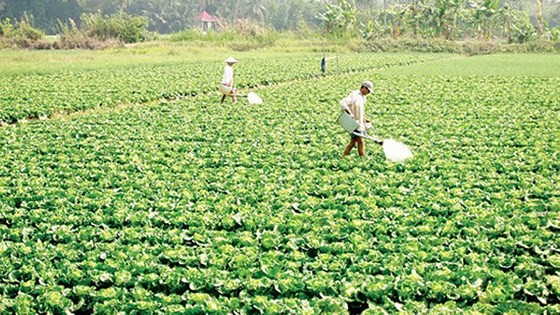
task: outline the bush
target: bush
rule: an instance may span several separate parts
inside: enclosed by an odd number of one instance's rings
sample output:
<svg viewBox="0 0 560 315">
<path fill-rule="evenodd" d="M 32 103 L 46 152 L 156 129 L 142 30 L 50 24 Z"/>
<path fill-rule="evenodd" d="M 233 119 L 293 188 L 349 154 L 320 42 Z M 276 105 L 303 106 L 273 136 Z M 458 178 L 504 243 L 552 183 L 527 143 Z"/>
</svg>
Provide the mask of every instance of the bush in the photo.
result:
<svg viewBox="0 0 560 315">
<path fill-rule="evenodd" d="M 232 26 L 225 26 L 218 32 L 213 31 L 207 32 L 203 32 L 199 29 L 187 29 L 181 32 L 175 34 L 169 39 L 172 41 L 195 41 L 219 43 L 230 48 L 235 51 L 246 51 L 254 49 L 273 46 L 280 37 L 277 32 L 267 29 L 257 24 L 245 19 L 240 19 Z"/>
<path fill-rule="evenodd" d="M 537 35 L 535 28 L 532 24 L 527 14 L 524 13 L 519 15 L 512 25 L 511 43 L 526 43 L 536 39 Z"/>
<path fill-rule="evenodd" d="M 40 49 L 86 49 L 97 50 L 109 48 L 123 47 L 124 43 L 120 40 L 116 39 L 107 39 L 103 40 L 93 37 L 87 35 L 85 31 L 79 29 L 76 24 L 72 19 L 70 19 L 68 24 L 59 21 L 59 27 L 60 37 L 59 41 L 51 44 L 51 46 L 38 44 L 33 48 Z"/>
<path fill-rule="evenodd" d="M 25 20 L 19 21 L 15 20 L 13 23 L 10 19 L 5 19 L 4 21 L 0 21 L 0 47 L 5 47 L 28 48 L 32 47 L 34 43 L 43 38 L 44 36 L 43 32 L 34 28 Z"/>
<path fill-rule="evenodd" d="M 438 52 L 457 53 L 461 52 L 461 46 L 453 41 L 448 41 L 441 39 L 430 39 L 406 37 L 396 39 L 389 37 L 383 38 L 372 38 L 371 40 L 363 42 L 364 50 L 370 51 L 387 52 L 409 51 L 418 52 Z"/>
<path fill-rule="evenodd" d="M 467 55 L 475 55 L 492 54 L 490 53 L 496 52 L 496 46 L 493 42 L 485 41 L 467 41 L 462 44 L 462 53 L 463 53 Z"/>
<path fill-rule="evenodd" d="M 134 43 L 144 41 L 151 36 L 147 29 L 149 20 L 145 17 L 134 17 L 121 12 L 110 16 L 103 16 L 99 13 L 93 14 L 83 14 L 81 17 L 81 28 L 70 18 L 67 23 L 59 21 L 58 25 L 60 36 L 59 42 L 53 44 L 51 48 L 58 49 L 100 49 L 121 47 L 126 43 Z M 39 49 L 45 49 L 44 45 L 40 45 Z"/>
<path fill-rule="evenodd" d="M 94 37 L 101 40 L 117 39 L 122 41 L 125 43 L 134 43 L 144 41 L 148 32 L 149 21 L 147 17 L 134 17 L 122 12 L 120 12 L 113 15 L 104 17 L 100 13 L 92 14 L 82 14 L 81 19 L 83 30 L 88 37 Z"/>
<path fill-rule="evenodd" d="M 384 38 L 374 38 L 368 41 L 363 42 L 362 50 L 367 51 L 390 52 L 408 51 L 423 52 L 433 52 L 460 53 L 468 55 L 477 55 L 497 53 L 523 53 L 532 52 L 539 53 L 560 52 L 560 43 L 547 40 L 535 40 L 525 43 L 501 44 L 501 43 L 486 41 L 472 41 L 458 42 L 439 39 L 404 38 L 394 39 L 388 36 Z"/>
<path fill-rule="evenodd" d="M 548 40 L 536 40 L 534 41 L 529 42 L 525 45 L 527 46 L 529 51 L 532 52 L 554 52 L 555 50 L 555 46 L 553 42 Z"/>
<path fill-rule="evenodd" d="M 59 48 L 66 47 L 71 49 L 74 48 L 86 48 L 85 42 L 87 41 L 87 37 L 77 26 L 75 22 L 71 19 L 69 19 L 69 23 L 67 24 L 59 20 L 58 23 L 60 38 L 60 42 L 52 48 Z"/>
<path fill-rule="evenodd" d="M 560 27 L 555 27 L 550 30 L 550 38 L 551 40 L 556 42 L 560 41 Z"/>
</svg>

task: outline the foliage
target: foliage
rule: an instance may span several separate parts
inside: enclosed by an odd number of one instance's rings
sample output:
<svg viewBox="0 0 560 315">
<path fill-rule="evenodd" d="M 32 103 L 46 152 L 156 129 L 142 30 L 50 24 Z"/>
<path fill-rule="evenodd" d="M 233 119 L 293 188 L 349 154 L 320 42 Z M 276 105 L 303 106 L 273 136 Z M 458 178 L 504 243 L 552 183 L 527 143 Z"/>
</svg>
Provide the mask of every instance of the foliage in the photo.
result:
<svg viewBox="0 0 560 315">
<path fill-rule="evenodd" d="M 113 39 L 101 40 L 97 38 L 89 36 L 83 31 L 79 29 L 73 20 L 69 20 L 67 24 L 59 21 L 59 30 L 60 34 L 59 39 L 50 45 L 50 48 L 57 49 L 88 49 L 97 50 L 109 48 L 123 47 L 123 42 L 117 39 Z"/>
<path fill-rule="evenodd" d="M 377 38 L 366 40 L 364 43 L 364 50 L 370 51 L 389 52 L 407 51 L 426 52 L 435 52 L 458 53 L 462 53 L 461 45 L 457 43 L 440 39 L 430 39 L 407 37 L 403 37 L 396 39 L 388 37 Z"/>
<path fill-rule="evenodd" d="M 6 87 L 8 92 L 0 102 L 0 121 L 13 122 L 23 119 L 47 117 L 57 113 L 67 113 L 99 107 L 112 107 L 122 103 L 143 103 L 167 97 L 194 96 L 215 91 L 222 61 L 213 62 L 203 62 L 175 63 L 159 65 L 146 65 L 142 67 L 113 67 L 96 71 L 69 71 L 51 74 L 8 76 L 0 77 L 0 84 Z M 291 58 L 275 60 L 252 58 L 238 65 L 240 74 L 236 76 L 236 84 L 240 89 L 286 81 L 307 79 L 320 76 L 319 63 L 315 56 L 307 54 L 294 54 Z M 363 54 L 356 58 L 346 58 L 336 61 L 336 68 L 339 73 L 350 73 L 357 70 L 372 67 L 381 67 L 436 58 L 430 54 L 421 57 L 373 59 L 371 54 Z M 369 67 L 353 63 L 368 60 Z M 290 72 L 285 71 L 286 62 L 293 68 Z M 252 64 L 245 70 L 243 63 Z"/>
<path fill-rule="evenodd" d="M 511 42 L 516 43 L 526 43 L 533 40 L 537 38 L 537 34 L 535 29 L 530 22 L 528 15 L 520 14 L 517 18 L 515 22 L 512 26 L 512 33 Z"/>
<path fill-rule="evenodd" d="M 247 51 L 262 48 L 275 46 L 281 40 L 287 41 L 301 39 L 311 40 L 315 39 L 319 40 L 320 36 L 313 30 L 309 30 L 302 29 L 296 33 L 286 32 L 288 31 L 279 32 L 264 27 L 250 20 L 245 19 L 238 20 L 232 25 L 226 24 L 218 31 L 209 31 L 205 32 L 197 28 L 185 30 L 172 35 L 167 39 L 172 42 L 202 42 L 231 48 L 234 51 Z"/>
<path fill-rule="evenodd" d="M 481 0 L 473 3 L 474 18 L 473 22 L 476 29 L 481 40 L 490 40 L 492 36 L 492 32 L 494 28 L 495 24 L 495 18 L 499 9 L 499 0 Z"/>
<path fill-rule="evenodd" d="M 536 29 L 532 24 L 527 12 L 520 10 L 506 3 L 500 6 L 498 0 L 476 1 L 471 3 L 455 0 L 426 0 L 422 1 L 415 1 L 410 3 L 390 6 L 387 10 L 373 19 L 361 23 L 361 29 L 362 37 L 371 38 L 378 38 L 388 36 L 395 38 L 402 37 L 443 38 L 448 40 L 477 38 L 486 41 L 503 38 L 510 43 L 523 43 L 537 39 Z M 381 23 L 382 19 L 385 23 Z"/>
<path fill-rule="evenodd" d="M 558 27 L 552 28 L 550 31 L 551 40 L 558 42 L 560 41 L 560 26 Z"/>
<path fill-rule="evenodd" d="M 463 1 L 453 0 L 441 0 L 429 1 L 426 0 L 422 1 L 417 1 L 406 4 L 391 6 L 386 12 L 384 17 L 392 27 L 392 34 L 395 38 L 401 36 L 439 37 L 447 39 L 454 39 L 457 34 L 457 21 L 462 12 Z"/>
<path fill-rule="evenodd" d="M 325 12 L 319 15 L 319 19 L 323 22 L 324 28 L 324 33 L 328 36 L 336 38 L 355 35 L 357 25 L 355 8 L 348 0 L 338 0 L 338 4 L 332 4 L 325 1 Z"/>
<path fill-rule="evenodd" d="M 49 0 L 33 1 L 11 0 L 0 0 L 0 19 L 9 18 L 13 20 L 21 20 L 27 17 L 32 20 L 31 26 L 49 34 L 54 34 L 56 30 L 56 22 L 58 19 L 63 20 L 72 19 L 77 20 L 82 11 L 81 7 L 76 0 Z"/>
<path fill-rule="evenodd" d="M 103 16 L 99 13 L 95 14 L 88 14 L 82 15 L 81 20 L 83 32 L 88 36 L 97 38 L 102 40 L 117 39 L 127 43 L 134 43 L 143 41 L 147 33 L 148 19 L 145 17 L 134 17 L 122 12 L 120 12 L 110 16 Z"/>
<path fill-rule="evenodd" d="M 528 47 L 527 51 L 534 52 L 558 52 L 560 45 L 557 41 L 556 43 L 550 41 L 544 40 L 537 40 L 526 43 L 527 48 Z"/>
<path fill-rule="evenodd" d="M 234 27 L 233 27 L 235 32 L 242 36 L 251 36 L 255 37 L 264 35 L 267 31 L 266 29 L 259 25 L 250 21 L 251 20 L 245 19 L 240 19 L 235 22 Z"/>
<path fill-rule="evenodd" d="M 123 43 L 134 43 L 143 41 L 153 36 L 147 31 L 148 21 L 146 17 L 134 17 L 120 12 L 111 16 L 103 16 L 99 13 L 93 14 L 83 14 L 81 17 L 81 26 L 70 18 L 67 22 L 58 21 L 58 29 L 60 36 L 59 41 L 52 44 L 52 48 L 61 49 L 74 49 L 78 48 L 93 49 L 101 49 L 118 47 L 123 45 Z"/>
<path fill-rule="evenodd" d="M 29 48 L 33 46 L 33 44 L 43 38 L 44 34 L 39 30 L 32 27 L 27 20 L 23 20 L 19 21 L 15 20 L 6 19 L 0 22 L 0 48 L 3 47 Z"/>
<path fill-rule="evenodd" d="M 559 89 L 557 76 L 512 75 L 505 66 L 501 75 L 470 75 L 458 72 L 400 74 L 390 75 L 379 68 L 401 70 L 430 59 L 430 69 L 449 55 L 370 54 L 346 65 L 357 72 L 334 77 L 313 76 L 316 58 L 277 56 L 265 60 L 285 82 L 259 89 L 266 106 L 247 106 L 246 102 L 218 104 L 218 96 L 198 87 L 196 98 L 80 115 L 70 119 L 28 123 L 0 128 L 0 304 L 3 313 L 216 314 L 342 314 L 363 309 L 364 314 L 553 314 L 558 312 L 560 217 L 560 167 L 556 155 L 560 147 L 557 118 Z M 380 147 L 367 146 L 370 159 L 339 158 L 348 137 L 334 121 L 340 98 L 366 78 L 376 83 L 367 108 L 382 135 L 403 140 L 415 150 L 415 158 L 404 165 L 384 162 Z M 279 78 L 262 71 L 264 63 L 252 60 L 238 69 L 245 85 Z M 149 67 L 129 70 L 132 78 L 143 70 L 148 81 L 158 86 L 175 81 Z M 106 92 L 102 81 L 89 81 L 96 74 L 80 73 L 66 81 L 84 81 L 78 86 Z M 97 72 L 118 87 L 121 77 Z M 210 76 L 221 72 L 210 63 L 202 65 Z M 463 58 L 471 67 L 483 58 Z M 137 90 L 139 97 L 149 98 L 149 90 Z M 206 76 L 199 76 L 191 82 L 206 82 Z M 479 62 L 481 72 L 490 65 Z M 302 79 L 288 78 L 296 72 Z"/>
<path fill-rule="evenodd" d="M 522 43 L 542 37 L 552 38 L 547 27 L 554 28 L 560 24 L 560 3 L 542 5 L 542 1 L 524 0 L 511 2 L 494 0 L 407 0 L 403 1 L 341 0 L 318 1 L 314 0 L 250 0 L 246 1 L 232 0 L 217 1 L 213 0 L 198 1 L 190 0 L 45 0 L 31 7 L 27 1 L 0 0 L 0 18 L 20 19 L 26 15 L 33 18 L 31 25 L 49 33 L 57 33 L 58 21 L 74 20 L 80 26 L 82 22 L 79 17 L 90 19 L 99 14 L 103 19 L 125 13 L 131 17 L 141 17 L 147 20 L 147 29 L 162 34 L 179 32 L 201 26 L 197 18 L 203 9 L 215 16 L 221 26 L 233 26 L 240 21 L 247 21 L 267 30 L 299 32 L 303 34 L 320 29 L 330 38 L 356 38 L 362 33 L 371 33 L 370 23 L 374 23 L 375 37 L 391 36 L 395 38 L 400 37 L 444 38 L 450 40 L 462 40 L 476 38 L 480 40 L 505 40 L 511 43 Z M 146 33 L 129 24 L 125 30 L 125 41 L 137 42 L 146 39 Z M 113 36 L 102 20 L 96 19 L 97 37 Z M 136 20 L 131 23 L 142 29 L 145 21 Z M 120 28 L 124 21 L 119 21 L 110 27 Z M 535 11 L 535 3 L 540 10 Z"/>
<path fill-rule="evenodd" d="M 498 12 L 498 18 L 502 21 L 500 21 L 503 26 L 503 33 L 508 43 L 511 43 L 513 39 L 512 32 L 514 21 L 518 15 L 516 10 L 508 4 L 506 4 L 500 8 Z"/>
<path fill-rule="evenodd" d="M 285 30 L 296 31 L 302 33 L 308 29 L 314 29 L 319 27 L 321 22 L 317 17 L 323 8 L 317 2 L 307 1 L 270 1 L 267 5 L 268 9 L 269 7 L 266 23 L 270 28 L 281 31 Z"/>
<path fill-rule="evenodd" d="M 418 52 L 439 52 L 456 53 L 468 55 L 477 55 L 508 52 L 513 53 L 544 52 L 560 52 L 560 47 L 551 41 L 543 40 L 537 40 L 520 43 L 516 43 L 518 37 L 514 37 L 511 44 L 491 42 L 484 40 L 472 40 L 460 42 L 448 41 L 441 39 L 418 38 L 410 37 L 403 37 L 396 39 L 388 37 L 381 38 L 368 38 L 363 41 L 362 51 L 393 52 L 405 51 Z"/>
</svg>

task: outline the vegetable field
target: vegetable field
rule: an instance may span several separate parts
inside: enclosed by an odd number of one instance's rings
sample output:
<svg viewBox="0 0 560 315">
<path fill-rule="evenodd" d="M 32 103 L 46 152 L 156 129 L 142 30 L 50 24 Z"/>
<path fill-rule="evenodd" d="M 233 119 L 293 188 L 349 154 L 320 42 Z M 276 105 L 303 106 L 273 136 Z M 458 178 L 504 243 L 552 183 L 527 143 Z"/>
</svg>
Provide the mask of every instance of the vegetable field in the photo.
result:
<svg viewBox="0 0 560 315">
<path fill-rule="evenodd" d="M 144 103 L 164 98 L 191 96 L 215 92 L 217 83 L 220 79 L 219 75 L 223 68 L 222 60 L 191 62 L 136 65 L 125 67 L 96 69 L 87 71 L 79 70 L 70 70 L 24 75 L 5 75 L 0 77 L 0 85 L 3 89 L 0 98 L 0 122 L 10 123 L 29 118 L 47 118 L 53 114 L 67 113 L 100 107 L 112 107 L 125 103 Z M 268 85 L 293 80 L 303 80 L 321 76 L 316 55 L 300 54 L 294 56 L 263 59 L 252 57 L 243 61 L 248 65 L 239 65 L 236 81 L 238 87 L 242 88 Z M 331 66 L 339 74 L 383 68 L 399 65 L 411 64 L 442 57 L 434 54 L 418 55 L 385 55 L 380 57 L 370 54 L 347 56 L 335 59 Z"/>
<path fill-rule="evenodd" d="M 220 103 L 215 88 L 224 65 L 220 61 L 192 62 L 1 77 L 3 92 L 0 96 L 0 119 L 9 124 L 0 128 L 0 313 L 35 314 L 461 314 L 560 314 L 560 72 L 560 56 L 532 56 L 546 60 L 550 70 L 537 74 L 486 70 L 484 58 L 426 54 L 343 55 L 325 78 L 319 75 L 319 56 L 280 54 L 276 58 L 240 60 L 235 79 L 243 91 L 254 91 L 265 100 L 263 105 L 250 105 L 245 101 Z M 349 138 L 335 122 L 340 100 L 367 78 L 375 84 L 366 109 L 381 137 L 397 139 L 409 145 L 416 156 L 402 165 L 386 162 L 380 147 L 366 142 L 367 159 L 360 159 L 355 151 L 350 157 L 340 158 Z M 18 120 L 84 110 L 88 112 L 12 124 Z M 512 64 L 521 65 L 528 56 L 507 56 Z M 439 66 L 457 63 L 460 67 Z"/>
</svg>

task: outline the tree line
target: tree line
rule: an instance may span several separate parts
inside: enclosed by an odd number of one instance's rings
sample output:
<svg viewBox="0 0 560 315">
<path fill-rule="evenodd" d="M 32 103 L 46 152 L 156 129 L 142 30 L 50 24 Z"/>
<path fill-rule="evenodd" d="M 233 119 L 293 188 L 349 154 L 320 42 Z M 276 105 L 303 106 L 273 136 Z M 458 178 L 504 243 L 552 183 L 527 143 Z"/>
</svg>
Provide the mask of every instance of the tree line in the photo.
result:
<svg viewBox="0 0 560 315">
<path fill-rule="evenodd" d="M 408 35 L 454 39 L 474 36 L 487 39 L 498 34 L 510 40 L 522 41 L 533 36 L 557 36 L 560 19 L 560 0 L 40 0 L 0 0 L 0 19 L 27 20 L 30 25 L 50 34 L 58 34 L 62 23 L 74 22 L 79 25 L 84 14 L 92 13 L 107 16 L 119 13 L 147 17 L 149 30 L 162 34 L 173 33 L 198 26 L 197 16 L 203 10 L 217 17 L 224 28 L 231 27 L 239 20 L 247 20 L 276 31 L 309 29 L 318 30 L 337 36 L 353 35 L 360 36 L 397 36 Z"/>
</svg>

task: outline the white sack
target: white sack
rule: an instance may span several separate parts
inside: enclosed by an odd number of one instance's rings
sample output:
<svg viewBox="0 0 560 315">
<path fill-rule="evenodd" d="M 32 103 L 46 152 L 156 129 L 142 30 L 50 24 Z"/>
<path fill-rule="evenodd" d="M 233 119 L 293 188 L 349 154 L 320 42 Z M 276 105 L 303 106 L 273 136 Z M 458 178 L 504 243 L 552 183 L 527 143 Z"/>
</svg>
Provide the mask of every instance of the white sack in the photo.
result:
<svg viewBox="0 0 560 315">
<path fill-rule="evenodd" d="M 408 147 L 404 144 L 400 142 L 396 141 L 392 139 L 385 139 L 382 146 L 385 155 L 387 159 L 391 161 L 400 163 L 404 162 L 407 158 L 412 158 L 412 153 Z"/>
<path fill-rule="evenodd" d="M 248 102 L 251 104 L 262 104 L 262 100 L 257 94 L 253 92 L 249 92 L 247 96 Z"/>
</svg>

